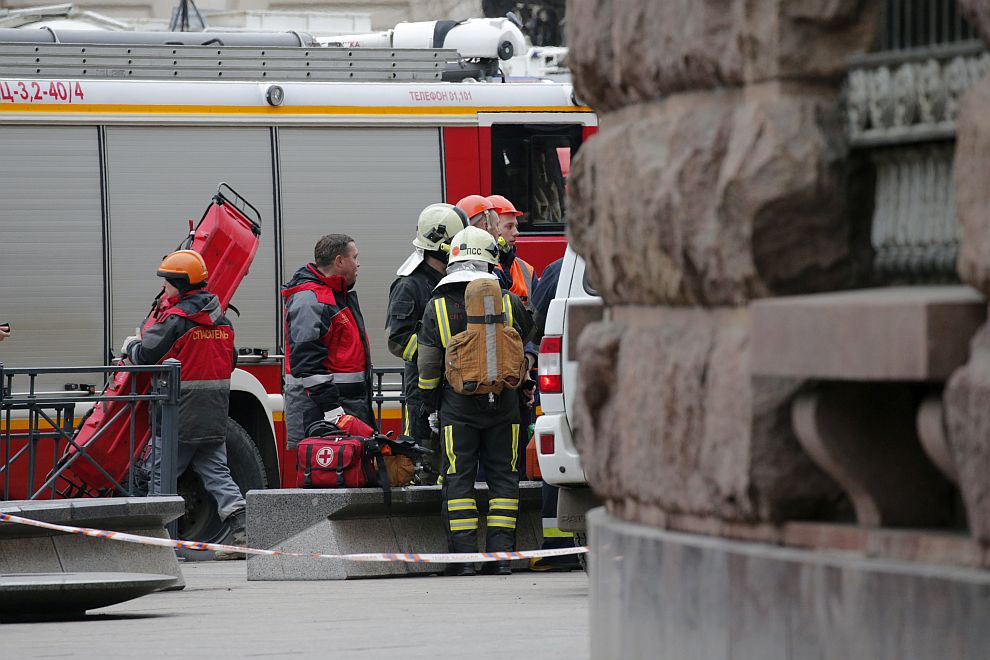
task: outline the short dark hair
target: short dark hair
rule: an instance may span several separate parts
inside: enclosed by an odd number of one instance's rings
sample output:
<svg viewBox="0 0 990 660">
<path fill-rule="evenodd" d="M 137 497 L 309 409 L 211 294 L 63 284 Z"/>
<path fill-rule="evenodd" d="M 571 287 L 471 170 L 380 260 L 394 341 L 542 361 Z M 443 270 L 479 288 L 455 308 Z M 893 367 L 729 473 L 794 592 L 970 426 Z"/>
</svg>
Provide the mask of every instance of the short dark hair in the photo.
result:
<svg viewBox="0 0 990 660">
<path fill-rule="evenodd" d="M 354 242 L 353 238 L 345 234 L 328 234 L 319 239 L 314 250 L 314 259 L 316 266 L 321 268 L 329 266 L 333 264 L 337 256 L 348 255 L 348 245 Z"/>
</svg>

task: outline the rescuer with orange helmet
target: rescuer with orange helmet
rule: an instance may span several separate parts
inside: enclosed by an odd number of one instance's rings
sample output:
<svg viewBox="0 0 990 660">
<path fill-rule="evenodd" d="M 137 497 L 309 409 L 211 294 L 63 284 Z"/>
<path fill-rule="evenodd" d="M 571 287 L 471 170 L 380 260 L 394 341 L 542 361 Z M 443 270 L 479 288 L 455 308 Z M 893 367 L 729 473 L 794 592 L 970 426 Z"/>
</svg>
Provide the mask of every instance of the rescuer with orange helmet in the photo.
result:
<svg viewBox="0 0 990 660">
<path fill-rule="evenodd" d="M 245 545 L 245 500 L 229 471 L 226 448 L 230 378 L 236 362 L 233 327 L 224 314 L 217 296 L 206 290 L 208 273 L 206 264 L 201 255 L 193 250 L 180 250 L 165 256 L 156 273 L 165 280 L 163 295 L 143 324 L 141 335 L 126 338 L 121 351 L 134 365 L 161 364 L 165 359 L 176 358 L 181 364 L 177 476 L 191 468 L 198 474 L 206 491 L 216 500 L 219 516 L 228 523 L 233 545 Z M 160 493 L 160 451 L 156 451 L 154 465 L 149 457 L 144 468 L 151 471 L 151 493 Z M 221 559 L 244 555 L 229 555 Z"/>
</svg>

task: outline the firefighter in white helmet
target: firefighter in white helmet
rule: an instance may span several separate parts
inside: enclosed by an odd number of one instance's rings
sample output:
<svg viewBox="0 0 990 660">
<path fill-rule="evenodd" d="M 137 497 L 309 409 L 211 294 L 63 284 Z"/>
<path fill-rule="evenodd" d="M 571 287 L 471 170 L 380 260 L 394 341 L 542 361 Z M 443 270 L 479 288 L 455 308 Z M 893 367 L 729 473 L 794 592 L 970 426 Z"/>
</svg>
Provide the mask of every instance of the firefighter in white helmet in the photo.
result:
<svg viewBox="0 0 990 660">
<path fill-rule="evenodd" d="M 468 218 L 462 209 L 449 204 L 438 203 L 427 206 L 419 215 L 415 239 L 411 242 L 416 249 L 397 271 L 397 277 L 390 286 L 386 325 L 389 352 L 404 360 L 404 392 L 406 399 L 406 412 L 403 433 L 414 438 L 419 444 L 436 451 L 437 447 L 427 419 L 429 412 L 424 409 L 418 386 L 419 374 L 416 362 L 418 354 L 418 332 L 425 308 L 433 294 L 433 290 L 445 273 L 452 237 L 468 225 Z M 439 466 L 437 453 L 431 458 L 423 459 L 415 472 L 415 481 L 422 485 L 436 483 Z"/>
<path fill-rule="evenodd" d="M 448 529 L 449 546 L 452 552 L 477 552 L 479 514 L 474 495 L 474 485 L 480 460 L 489 489 L 486 539 L 488 552 L 514 550 L 518 499 L 518 480 L 517 461 L 520 434 L 518 393 L 510 388 L 498 394 L 466 394 L 456 392 L 444 378 L 445 352 L 450 340 L 469 326 L 464 292 L 471 281 L 484 278 L 498 281 L 492 273 L 498 263 L 499 251 L 494 238 L 484 229 L 469 226 L 453 237 L 447 273 L 439 282 L 425 311 L 419 336 L 419 385 L 425 405 L 439 413 L 437 426 L 443 442 L 442 461 L 442 515 Z M 509 291 L 501 289 L 503 315 L 500 322 L 515 329 L 523 342 L 532 334 L 535 325 L 520 299 Z M 502 575 L 510 574 L 509 562 L 485 563 L 486 571 Z M 449 569 L 455 575 L 474 575 L 474 565 L 456 564 Z"/>
</svg>

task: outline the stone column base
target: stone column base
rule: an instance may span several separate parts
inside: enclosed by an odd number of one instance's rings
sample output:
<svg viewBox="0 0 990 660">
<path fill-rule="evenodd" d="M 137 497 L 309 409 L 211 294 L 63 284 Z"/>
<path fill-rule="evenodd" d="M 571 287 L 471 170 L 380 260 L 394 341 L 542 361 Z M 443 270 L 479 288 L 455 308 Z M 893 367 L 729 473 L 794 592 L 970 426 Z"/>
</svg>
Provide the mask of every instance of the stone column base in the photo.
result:
<svg viewBox="0 0 990 660">
<path fill-rule="evenodd" d="M 854 553 L 797 550 L 769 545 L 669 532 L 618 520 L 600 508 L 589 513 L 592 659 L 630 658 L 732 660 L 823 660 L 833 658 L 882 660 L 985 660 L 990 641 L 990 572 L 865 558 Z"/>
</svg>

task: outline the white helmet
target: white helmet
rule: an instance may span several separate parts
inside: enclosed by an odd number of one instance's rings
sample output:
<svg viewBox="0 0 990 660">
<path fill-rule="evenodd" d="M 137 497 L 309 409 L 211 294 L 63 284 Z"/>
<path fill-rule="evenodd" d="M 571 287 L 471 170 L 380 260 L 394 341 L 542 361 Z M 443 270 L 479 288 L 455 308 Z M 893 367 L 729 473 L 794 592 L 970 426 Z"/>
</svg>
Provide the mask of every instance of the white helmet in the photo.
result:
<svg viewBox="0 0 990 660">
<path fill-rule="evenodd" d="M 477 227 L 469 226 L 458 232 L 451 241 L 451 251 L 448 264 L 467 261 L 479 261 L 498 266 L 499 260 L 499 251 L 495 239 L 486 231 Z"/>
<path fill-rule="evenodd" d="M 415 247 L 430 251 L 436 251 L 441 250 L 443 245 L 448 245 L 454 235 L 468 225 L 467 218 L 462 210 L 450 204 L 439 203 L 430 205 L 423 209 L 418 218 L 416 238 L 412 242 Z"/>
</svg>

